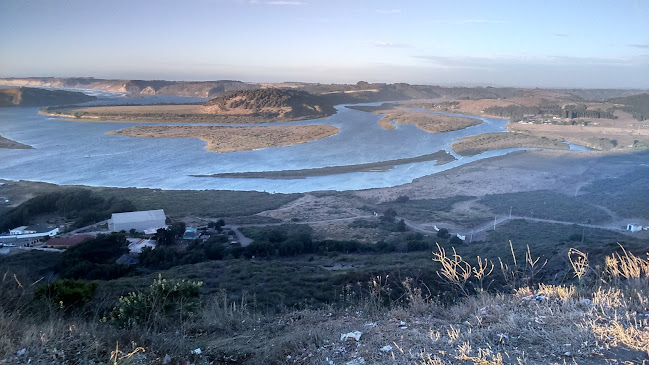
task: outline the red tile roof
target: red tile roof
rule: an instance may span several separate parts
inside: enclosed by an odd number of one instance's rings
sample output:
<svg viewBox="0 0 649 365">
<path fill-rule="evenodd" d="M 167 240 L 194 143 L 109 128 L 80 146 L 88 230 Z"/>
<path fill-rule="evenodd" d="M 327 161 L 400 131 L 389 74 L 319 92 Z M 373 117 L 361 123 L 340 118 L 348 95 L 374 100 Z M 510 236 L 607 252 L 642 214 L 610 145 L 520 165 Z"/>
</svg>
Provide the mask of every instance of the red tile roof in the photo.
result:
<svg viewBox="0 0 649 365">
<path fill-rule="evenodd" d="M 68 247 L 73 246 L 83 241 L 87 238 L 92 238 L 94 236 L 81 234 L 82 235 L 77 235 L 69 237 L 57 237 L 49 239 L 45 244 L 46 246 L 61 247 Z"/>
</svg>

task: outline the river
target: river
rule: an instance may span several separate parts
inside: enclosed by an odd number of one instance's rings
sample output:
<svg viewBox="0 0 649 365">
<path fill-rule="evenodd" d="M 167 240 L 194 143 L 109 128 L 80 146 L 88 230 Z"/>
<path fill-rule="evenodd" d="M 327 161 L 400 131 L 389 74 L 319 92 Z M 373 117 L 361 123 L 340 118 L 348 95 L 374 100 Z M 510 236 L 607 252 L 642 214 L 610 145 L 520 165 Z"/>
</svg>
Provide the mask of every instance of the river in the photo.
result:
<svg viewBox="0 0 649 365">
<path fill-rule="evenodd" d="M 196 177 L 190 176 L 232 172 L 291 170 L 366 163 L 419 156 L 442 150 L 452 152 L 450 145 L 454 139 L 484 133 L 505 131 L 506 120 L 480 117 L 482 124 L 454 132 L 431 134 L 420 130 L 413 125 L 399 125 L 395 130 L 384 130 L 377 123 L 382 116 L 354 110 L 338 105 L 336 114 L 327 118 L 272 125 L 292 124 L 297 125 L 326 124 L 338 127 L 341 132 L 333 136 L 298 145 L 231 153 L 215 153 L 204 150 L 205 142 L 190 138 L 157 138 L 145 139 L 107 135 L 105 133 L 145 123 L 79 122 L 39 115 L 38 108 L 0 108 L 0 135 L 35 148 L 24 150 L 0 149 L 0 179 L 40 181 L 65 185 L 72 184 L 77 185 L 200 190 L 204 189 L 247 190 L 288 193 L 322 190 L 352 190 L 393 186 L 408 183 L 415 179 L 485 158 L 502 155 L 518 149 L 490 151 L 471 157 L 455 156 L 458 160 L 444 165 L 436 166 L 434 161 L 405 164 L 384 172 L 360 172 L 292 180 Z M 199 99 L 160 97 L 128 98 L 110 93 L 93 91 L 101 99 L 90 104 L 178 102 L 203 100 Z"/>
</svg>

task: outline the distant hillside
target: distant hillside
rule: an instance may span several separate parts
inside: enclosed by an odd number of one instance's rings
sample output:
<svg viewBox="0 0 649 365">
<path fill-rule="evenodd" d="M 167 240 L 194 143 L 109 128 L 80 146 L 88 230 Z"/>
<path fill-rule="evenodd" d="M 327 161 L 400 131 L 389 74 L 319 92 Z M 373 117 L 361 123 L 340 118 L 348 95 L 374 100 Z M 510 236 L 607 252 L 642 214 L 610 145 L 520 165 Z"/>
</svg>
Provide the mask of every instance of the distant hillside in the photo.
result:
<svg viewBox="0 0 649 365">
<path fill-rule="evenodd" d="M 63 88 L 79 88 L 94 89 L 138 95 L 158 95 L 211 98 L 229 91 L 259 88 L 260 84 L 252 84 L 239 81 L 227 80 L 197 82 L 152 80 L 134 80 L 100 79 L 90 77 L 74 78 L 34 77 L 32 78 L 0 78 L 0 84 L 14 86 L 48 87 Z"/>
<path fill-rule="evenodd" d="M 229 115 L 251 115 L 265 118 L 294 119 L 317 118 L 334 114 L 336 111 L 332 104 L 322 97 L 314 95 L 304 91 L 288 89 L 264 88 L 265 89 L 245 90 L 232 92 L 204 103 L 204 110 L 209 113 Z"/>
<path fill-rule="evenodd" d="M 40 106 L 57 105 L 81 103 L 98 99 L 80 92 L 76 92 L 60 90 L 50 90 L 37 88 L 21 87 L 19 88 L 0 89 L 0 107 L 33 106 Z"/>
<path fill-rule="evenodd" d="M 446 98 L 451 99 L 491 99 L 515 97 L 523 95 L 523 89 L 482 87 L 446 87 L 427 85 L 412 85 L 405 83 L 386 84 L 382 83 L 369 83 L 361 81 L 355 84 L 304 84 L 302 89 L 322 96 L 333 104 L 356 103 L 418 99 Z"/>
<path fill-rule="evenodd" d="M 622 104 L 625 106 L 618 108 L 629 113 L 632 114 L 635 119 L 642 121 L 649 119 L 649 93 L 645 93 L 637 95 L 630 96 L 611 99 L 610 98 L 610 102 L 617 104 Z"/>
</svg>

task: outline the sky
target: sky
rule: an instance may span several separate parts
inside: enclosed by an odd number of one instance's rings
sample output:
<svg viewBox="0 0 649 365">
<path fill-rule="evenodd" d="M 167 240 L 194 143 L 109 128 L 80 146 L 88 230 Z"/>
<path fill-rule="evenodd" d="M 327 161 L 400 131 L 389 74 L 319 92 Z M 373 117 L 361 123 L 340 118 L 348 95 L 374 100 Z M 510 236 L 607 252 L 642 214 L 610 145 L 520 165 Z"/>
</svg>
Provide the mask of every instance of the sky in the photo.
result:
<svg viewBox="0 0 649 365">
<path fill-rule="evenodd" d="M 381 0 L 96 0 L 0 0 L 0 77 L 54 76 L 135 79 L 200 80 L 230 79 L 255 82 L 299 81 L 328 83 L 385 82 L 405 82 L 413 84 L 537 87 L 624 88 L 649 88 L 649 0 L 474 1 L 452 0 L 393 1 Z"/>
</svg>

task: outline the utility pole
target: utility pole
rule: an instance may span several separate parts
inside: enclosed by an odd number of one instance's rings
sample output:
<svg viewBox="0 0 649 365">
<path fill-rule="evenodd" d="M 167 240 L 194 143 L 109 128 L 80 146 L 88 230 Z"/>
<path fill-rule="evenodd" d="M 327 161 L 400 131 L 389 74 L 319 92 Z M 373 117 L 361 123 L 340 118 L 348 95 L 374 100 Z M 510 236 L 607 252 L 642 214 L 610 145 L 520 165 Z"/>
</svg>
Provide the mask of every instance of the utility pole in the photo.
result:
<svg viewBox="0 0 649 365">
<path fill-rule="evenodd" d="M 496 215 L 494 218 L 494 230 L 496 230 Z"/>
<path fill-rule="evenodd" d="M 473 231 L 472 229 L 470 236 L 470 243 L 472 243 Z"/>
<path fill-rule="evenodd" d="M 509 217 L 511 220 L 512 216 L 512 208 L 514 207 L 510 207 Z"/>
</svg>

